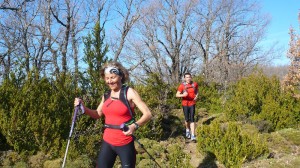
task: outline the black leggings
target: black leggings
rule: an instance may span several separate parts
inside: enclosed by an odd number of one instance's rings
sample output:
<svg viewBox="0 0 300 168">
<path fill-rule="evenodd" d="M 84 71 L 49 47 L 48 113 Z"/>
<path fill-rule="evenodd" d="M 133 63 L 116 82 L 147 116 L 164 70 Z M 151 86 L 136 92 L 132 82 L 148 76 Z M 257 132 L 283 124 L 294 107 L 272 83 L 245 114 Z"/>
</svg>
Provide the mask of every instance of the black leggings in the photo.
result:
<svg viewBox="0 0 300 168">
<path fill-rule="evenodd" d="M 118 155 L 121 161 L 122 167 L 123 168 L 133 168 L 135 167 L 136 159 L 136 151 L 134 145 L 134 141 L 133 141 L 126 145 L 122 146 L 114 146 L 108 143 L 103 140 L 101 145 L 101 149 L 99 154 L 98 157 L 97 164 L 97 168 L 112 168 L 114 165 L 117 155 Z"/>
<path fill-rule="evenodd" d="M 195 109 L 195 105 L 191 105 L 193 106 L 183 106 L 183 110 L 185 118 L 185 121 L 188 122 L 194 122 Z"/>
</svg>

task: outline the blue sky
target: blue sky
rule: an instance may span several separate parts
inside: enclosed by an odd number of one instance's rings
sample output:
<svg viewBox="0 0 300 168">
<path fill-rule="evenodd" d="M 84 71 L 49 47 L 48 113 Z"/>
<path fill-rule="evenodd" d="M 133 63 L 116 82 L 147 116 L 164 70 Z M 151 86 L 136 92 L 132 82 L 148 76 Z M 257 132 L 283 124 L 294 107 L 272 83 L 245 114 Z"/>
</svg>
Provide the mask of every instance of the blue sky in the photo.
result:
<svg viewBox="0 0 300 168">
<path fill-rule="evenodd" d="M 278 59 L 274 60 L 274 64 L 277 65 L 282 65 L 289 64 L 289 60 L 286 56 L 289 40 L 289 28 L 292 26 L 297 32 L 298 35 L 299 33 L 300 25 L 298 21 L 298 15 L 300 11 L 300 0 L 258 0 L 259 4 L 260 2 L 262 7 L 262 12 L 265 13 L 269 14 L 271 17 L 271 22 L 268 28 L 266 40 L 269 44 L 273 42 L 278 42 L 278 45 L 284 49 L 282 53 L 280 55 L 282 56 Z"/>
</svg>

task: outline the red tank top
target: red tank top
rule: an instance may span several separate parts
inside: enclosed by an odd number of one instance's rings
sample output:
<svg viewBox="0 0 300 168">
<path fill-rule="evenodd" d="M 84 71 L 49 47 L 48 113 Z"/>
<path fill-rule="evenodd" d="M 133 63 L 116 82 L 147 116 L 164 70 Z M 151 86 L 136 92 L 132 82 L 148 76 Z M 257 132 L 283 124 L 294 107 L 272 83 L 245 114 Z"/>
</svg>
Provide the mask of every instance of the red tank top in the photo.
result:
<svg viewBox="0 0 300 168">
<path fill-rule="evenodd" d="M 180 92 L 183 92 L 185 89 L 188 93 L 189 94 L 185 97 L 182 97 L 182 105 L 185 106 L 191 106 L 196 104 L 196 101 L 193 99 L 196 97 L 195 90 L 198 90 L 198 85 L 195 81 L 194 83 L 194 87 L 193 88 L 192 84 L 186 84 L 186 86 L 183 85 L 185 84 L 180 84 L 177 90 Z"/>
<path fill-rule="evenodd" d="M 116 125 L 120 125 L 130 120 L 132 117 L 126 105 L 119 100 L 108 98 L 104 103 L 102 109 L 103 113 L 105 117 L 105 123 L 107 124 Z M 127 136 L 123 134 L 122 130 L 107 128 L 104 131 L 103 139 L 107 142 L 115 146 L 120 146 L 125 145 L 129 143 L 133 140 L 132 136 Z"/>
</svg>

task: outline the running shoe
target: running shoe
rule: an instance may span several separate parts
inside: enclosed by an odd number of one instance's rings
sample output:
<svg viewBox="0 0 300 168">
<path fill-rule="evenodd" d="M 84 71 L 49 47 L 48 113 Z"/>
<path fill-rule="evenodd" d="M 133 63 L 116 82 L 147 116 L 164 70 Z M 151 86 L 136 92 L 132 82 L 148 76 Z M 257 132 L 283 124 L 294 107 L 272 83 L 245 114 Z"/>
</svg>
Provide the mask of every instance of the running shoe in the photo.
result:
<svg viewBox="0 0 300 168">
<path fill-rule="evenodd" d="M 192 141 L 196 141 L 196 139 L 195 135 L 192 135 L 191 138 Z"/>
<path fill-rule="evenodd" d="M 186 138 L 190 139 L 191 137 L 191 136 L 190 132 L 186 132 Z"/>
</svg>

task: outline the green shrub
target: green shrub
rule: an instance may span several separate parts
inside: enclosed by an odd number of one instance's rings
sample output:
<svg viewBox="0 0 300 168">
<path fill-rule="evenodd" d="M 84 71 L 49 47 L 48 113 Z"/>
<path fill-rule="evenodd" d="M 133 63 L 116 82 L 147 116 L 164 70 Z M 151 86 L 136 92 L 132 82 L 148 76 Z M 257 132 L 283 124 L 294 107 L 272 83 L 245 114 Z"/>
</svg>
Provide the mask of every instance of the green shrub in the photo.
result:
<svg viewBox="0 0 300 168">
<path fill-rule="evenodd" d="M 71 136 L 68 152 L 67 158 L 72 160 L 78 158 L 80 155 L 85 154 L 89 156 L 91 158 L 96 158 L 99 150 L 100 148 L 102 136 L 103 124 L 101 120 L 96 120 L 86 115 L 81 115 L 77 120 L 74 129 L 72 137 Z M 65 152 L 68 139 L 65 139 L 62 149 L 62 154 L 66 153 Z"/>
<path fill-rule="evenodd" d="M 26 162 L 22 161 L 18 162 L 12 167 L 17 168 L 28 168 L 29 167 Z"/>
<path fill-rule="evenodd" d="M 28 162 L 31 168 L 38 168 L 42 167 L 42 166 L 44 162 L 47 158 L 45 154 L 43 152 L 39 152 L 35 155 L 33 155 L 29 157 Z"/>
<path fill-rule="evenodd" d="M 62 165 L 62 159 L 60 158 L 53 160 L 48 160 L 44 162 L 43 167 L 44 168 L 60 168 Z"/>
<path fill-rule="evenodd" d="M 209 113 L 219 113 L 223 112 L 224 106 L 225 95 L 221 92 L 219 91 L 218 86 L 214 83 L 210 83 L 212 84 L 205 85 L 201 84 L 199 90 L 202 90 L 202 94 L 198 95 L 200 96 L 200 99 L 198 103 L 197 101 L 197 106 L 195 107 L 199 107 L 206 108 Z"/>
<path fill-rule="evenodd" d="M 182 141 L 178 139 L 171 138 L 167 141 L 158 142 L 153 140 L 148 139 L 144 138 L 146 139 L 140 139 L 139 142 L 144 146 L 142 147 L 136 143 L 135 145 L 138 153 L 137 156 L 137 167 L 153 167 L 157 166 L 156 164 L 148 154 L 149 153 L 161 167 L 175 167 L 173 168 L 179 167 L 186 168 L 191 167 L 190 163 L 190 156 L 183 151 L 184 145 L 184 140 Z M 146 148 L 147 152 L 144 150 Z"/>
<path fill-rule="evenodd" d="M 153 74 L 148 75 L 150 76 L 146 79 L 146 84 L 138 84 L 133 87 L 139 92 L 139 93 L 143 100 L 148 106 L 149 108 L 154 109 L 159 109 L 162 114 L 167 115 L 166 113 L 167 113 L 170 108 L 173 108 L 179 105 L 178 103 L 180 103 L 176 97 L 175 96 L 177 90 L 176 90 L 174 86 L 171 86 L 165 82 L 164 81 L 158 74 L 153 73 Z"/>
<path fill-rule="evenodd" d="M 174 87 L 167 84 L 159 75 L 154 73 L 149 76 L 146 80 L 146 85 L 140 84 L 135 85 L 134 87 L 138 92 L 143 100 L 151 110 L 153 116 L 152 120 L 145 125 L 137 131 L 137 136 L 141 138 L 146 138 L 158 140 L 162 138 L 164 131 L 162 125 L 163 119 L 169 117 L 171 109 L 180 105 L 179 99 L 175 97 L 176 91 Z M 137 119 L 141 117 L 141 114 L 137 108 L 135 110 L 137 115 L 136 118 Z"/>
<path fill-rule="evenodd" d="M 38 151 L 41 151 L 54 157 L 60 157 L 64 154 L 74 111 L 74 107 L 73 102 L 75 97 L 81 92 L 78 88 L 77 91 L 71 76 L 66 76 L 63 81 L 55 81 L 47 79 L 47 78 L 35 79 L 28 75 L 28 79 L 24 80 L 21 82 L 13 78 L 5 80 L 0 87 L 0 101 L 0 131 L 7 141 L 7 142 L 17 152 L 27 151 L 32 154 Z M 72 151 L 73 156 L 71 155 L 72 158 L 76 158 L 81 154 L 87 154 L 92 157 L 95 157 L 98 149 L 99 141 L 102 136 L 102 123 L 84 115 L 77 119 L 71 140 L 75 147 L 77 148 Z M 98 106 L 92 98 L 86 104 L 94 109 Z"/>
<path fill-rule="evenodd" d="M 283 155 L 292 153 L 292 149 L 293 150 L 290 142 L 285 139 L 280 133 L 276 132 L 273 132 L 269 134 L 263 134 L 263 135 L 267 140 L 267 144 L 270 151 L 270 153 L 274 153 L 276 155 Z"/>
<path fill-rule="evenodd" d="M 243 162 L 252 160 L 267 153 L 268 151 L 265 141 L 258 133 L 253 132 L 249 133 L 241 130 L 241 125 L 235 122 L 230 122 L 221 124 L 221 123 L 214 121 L 209 125 L 205 125 L 197 128 L 197 133 L 198 137 L 197 147 L 200 151 L 207 153 L 211 153 L 215 155 L 217 159 L 227 167 L 240 167 Z"/>
<path fill-rule="evenodd" d="M 270 95 L 266 96 L 263 102 L 261 111 L 258 115 L 254 116 L 253 115 L 253 120 L 260 120 L 267 121 L 272 124 L 271 130 L 278 130 L 291 127 L 295 128 L 300 120 L 299 119 L 300 114 L 299 113 L 300 109 L 299 106 L 299 102 L 295 98 L 284 93 L 281 93 L 281 94 L 274 98 L 274 97 Z"/>
<path fill-rule="evenodd" d="M 221 85 L 218 84 L 213 82 L 209 83 L 205 82 L 204 78 L 201 76 L 195 76 L 193 79 L 194 81 L 198 83 L 199 88 L 197 89 L 199 90 L 198 94 L 198 98 L 196 108 L 203 108 L 210 113 L 218 113 L 223 112 L 224 102 L 226 94 L 226 93 L 221 90 Z"/>
<path fill-rule="evenodd" d="M 9 167 L 14 165 L 19 162 L 22 162 L 22 158 L 21 157 L 17 152 L 12 151 L 8 151 L 2 156 L 3 158 L 2 163 L 0 165 L 2 165 L 4 167 Z"/>
<path fill-rule="evenodd" d="M 238 120 L 254 124 L 262 131 L 266 131 L 268 132 L 284 128 L 293 127 L 297 127 L 300 120 L 300 108 L 299 101 L 293 97 L 288 93 L 282 92 L 280 82 L 278 78 L 274 77 L 268 77 L 261 73 L 254 73 L 248 77 L 241 80 L 235 85 L 231 91 L 231 95 L 229 99 L 225 105 L 225 111 L 227 115 L 230 120 L 238 121 Z"/>
<path fill-rule="evenodd" d="M 47 79 L 48 78 L 36 79 L 29 76 L 27 80 L 23 81 L 22 85 L 20 85 L 13 79 L 4 81 L 0 88 L 1 101 L 0 102 L 0 131 L 5 136 L 7 143 L 13 147 L 16 152 L 28 151 L 33 153 L 37 151 L 49 152 L 57 156 L 61 148 L 61 141 L 64 135 L 67 135 L 67 128 L 69 128 L 68 122 L 71 117 L 73 109 L 73 100 L 75 96 L 72 93 L 72 81 L 67 81 L 63 84 L 54 84 Z"/>
<path fill-rule="evenodd" d="M 183 150 L 184 146 L 182 146 L 177 143 L 178 144 L 172 144 L 168 146 L 166 150 L 168 151 L 168 153 L 167 157 L 169 162 L 167 167 L 178 168 L 189 168 L 191 167 L 190 162 L 191 156 L 183 152 Z"/>
<path fill-rule="evenodd" d="M 288 129 L 284 129 L 268 134 L 262 134 L 266 137 L 268 146 L 270 151 L 270 154 L 272 154 L 271 159 L 264 159 L 261 164 L 260 162 L 260 167 L 275 168 L 279 167 L 286 168 L 291 167 L 289 168 L 299 167 L 300 163 L 299 150 L 298 151 L 299 146 L 300 138 L 299 134 L 300 132 L 298 129 L 294 129 L 290 128 Z M 254 162 L 252 167 L 256 167 L 257 163 Z M 252 166 L 247 166 L 250 167 Z"/>
<path fill-rule="evenodd" d="M 137 168 L 154 167 L 156 167 L 157 166 L 155 162 L 152 161 L 154 160 L 148 159 L 144 159 L 140 161 L 139 162 L 136 167 Z"/>
<path fill-rule="evenodd" d="M 282 136 L 286 139 L 286 140 L 290 142 L 294 145 L 300 146 L 300 130 L 298 129 L 289 128 L 287 129 L 283 129 L 277 132 Z"/>
<path fill-rule="evenodd" d="M 164 148 L 156 141 L 145 138 L 141 139 L 139 139 L 138 142 L 136 140 L 135 145 L 138 154 L 137 155 L 137 163 L 142 160 L 145 159 L 151 159 L 149 155 L 148 156 L 148 152 L 153 158 L 157 160 L 157 159 L 160 160 L 159 158 L 161 157 L 162 153 L 164 153 Z"/>
<path fill-rule="evenodd" d="M 146 138 L 154 140 L 159 140 L 162 138 L 164 131 L 162 125 L 163 115 L 160 113 L 159 109 L 152 109 L 151 112 L 153 116 L 151 120 L 141 127 L 135 132 L 136 137 L 141 138 Z M 137 115 L 135 117 L 137 121 L 142 115 L 142 114 L 136 107 L 135 111 Z"/>
<path fill-rule="evenodd" d="M 93 167 L 93 163 L 91 159 L 86 155 L 82 155 L 80 156 L 74 160 L 70 161 L 66 163 L 66 168 L 88 168 Z"/>
</svg>

